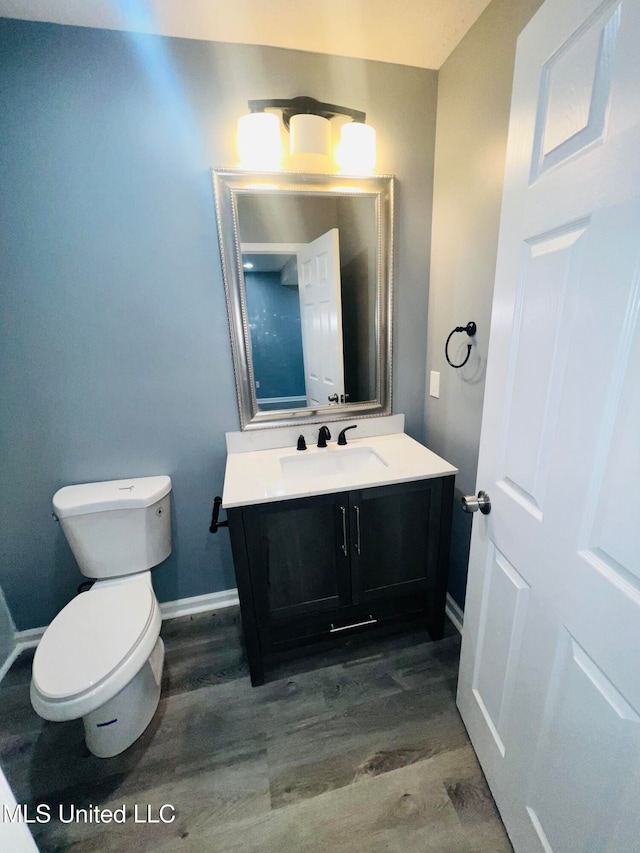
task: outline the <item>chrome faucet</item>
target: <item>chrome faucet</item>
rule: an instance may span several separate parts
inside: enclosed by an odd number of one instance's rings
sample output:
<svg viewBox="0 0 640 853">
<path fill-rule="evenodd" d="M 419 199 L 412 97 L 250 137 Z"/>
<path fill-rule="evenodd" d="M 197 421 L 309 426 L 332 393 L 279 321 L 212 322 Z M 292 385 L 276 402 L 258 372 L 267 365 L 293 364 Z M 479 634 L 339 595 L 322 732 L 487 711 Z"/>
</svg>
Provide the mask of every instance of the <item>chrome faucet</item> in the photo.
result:
<svg viewBox="0 0 640 853">
<path fill-rule="evenodd" d="M 331 434 L 327 426 L 325 425 L 320 427 L 317 448 L 327 448 L 327 439 L 331 439 Z"/>
</svg>

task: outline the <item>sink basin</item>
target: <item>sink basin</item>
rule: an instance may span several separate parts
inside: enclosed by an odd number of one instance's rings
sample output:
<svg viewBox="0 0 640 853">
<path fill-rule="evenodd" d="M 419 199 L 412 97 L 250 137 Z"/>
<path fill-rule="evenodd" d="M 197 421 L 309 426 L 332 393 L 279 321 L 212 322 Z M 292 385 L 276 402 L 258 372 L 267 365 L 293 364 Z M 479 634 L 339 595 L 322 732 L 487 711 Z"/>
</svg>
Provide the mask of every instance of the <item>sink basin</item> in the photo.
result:
<svg viewBox="0 0 640 853">
<path fill-rule="evenodd" d="M 288 456 L 281 459 L 281 465 L 285 478 L 312 478 L 332 476 L 379 468 L 387 467 L 388 463 L 376 452 L 370 447 L 359 447 L 350 449 L 322 450 L 308 454 L 300 454 L 296 456 Z"/>
</svg>

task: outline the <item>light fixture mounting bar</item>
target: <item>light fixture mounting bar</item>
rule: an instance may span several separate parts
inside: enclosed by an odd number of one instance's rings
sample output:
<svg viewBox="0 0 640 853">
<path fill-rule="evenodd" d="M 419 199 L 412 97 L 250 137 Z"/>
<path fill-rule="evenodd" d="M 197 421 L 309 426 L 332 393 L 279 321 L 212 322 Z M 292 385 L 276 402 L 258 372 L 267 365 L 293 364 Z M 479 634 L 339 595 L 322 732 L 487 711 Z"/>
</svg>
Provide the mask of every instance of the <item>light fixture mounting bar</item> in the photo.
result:
<svg viewBox="0 0 640 853">
<path fill-rule="evenodd" d="M 249 100 L 248 105 L 250 112 L 261 112 L 268 109 L 276 109 L 281 110 L 284 125 L 288 130 L 291 117 L 300 114 L 311 114 L 330 119 L 337 115 L 344 115 L 350 117 L 353 121 L 365 123 L 367 113 L 346 107 L 320 102 L 313 98 L 306 96 L 300 96 L 290 99 L 273 99 Z"/>
</svg>

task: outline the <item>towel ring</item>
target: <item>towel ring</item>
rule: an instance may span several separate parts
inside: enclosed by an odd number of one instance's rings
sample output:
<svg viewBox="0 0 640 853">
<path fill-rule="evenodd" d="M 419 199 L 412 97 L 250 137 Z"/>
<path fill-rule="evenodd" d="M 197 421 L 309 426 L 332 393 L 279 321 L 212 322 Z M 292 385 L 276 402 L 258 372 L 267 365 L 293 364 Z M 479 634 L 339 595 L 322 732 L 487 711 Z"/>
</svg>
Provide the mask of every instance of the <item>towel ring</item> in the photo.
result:
<svg viewBox="0 0 640 853">
<path fill-rule="evenodd" d="M 453 364 L 449 356 L 448 351 L 449 342 L 454 334 L 460 332 L 465 332 L 472 338 L 476 333 L 477 329 L 476 322 L 471 321 L 465 326 L 458 326 L 453 329 L 448 336 L 445 345 L 445 356 L 447 361 L 450 366 L 456 369 L 463 367 L 469 359 L 472 348 L 472 343 L 467 343 L 467 354 L 463 361 L 459 364 Z"/>
</svg>

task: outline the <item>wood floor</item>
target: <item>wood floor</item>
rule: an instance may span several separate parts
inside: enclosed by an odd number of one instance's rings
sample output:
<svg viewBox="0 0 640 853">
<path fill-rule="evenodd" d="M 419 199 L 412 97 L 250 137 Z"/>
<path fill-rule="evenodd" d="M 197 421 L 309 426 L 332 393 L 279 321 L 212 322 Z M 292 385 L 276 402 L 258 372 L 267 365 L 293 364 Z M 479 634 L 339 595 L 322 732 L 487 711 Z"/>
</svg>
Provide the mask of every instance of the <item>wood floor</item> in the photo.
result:
<svg viewBox="0 0 640 853">
<path fill-rule="evenodd" d="M 96 759 L 85 748 L 81 720 L 52 724 L 39 719 L 29 704 L 31 653 L 22 654 L 0 685 L 0 762 L 19 803 L 28 804 L 31 815 L 39 803 L 50 807 L 51 822 L 31 827 L 40 851 L 145 851 L 219 851 L 223 853 L 360 853 L 430 853 L 501 853 L 512 850 L 454 703 L 460 637 L 451 629 L 442 641 L 429 642 L 423 633 L 358 644 L 281 666 L 264 687 L 250 687 L 237 608 L 164 622 L 162 633 L 167 651 L 162 698 L 152 725 L 128 751 L 112 759 Z M 71 808 L 125 808 L 126 823 L 59 822 L 59 815 L 69 820 Z M 174 807 L 174 822 L 152 823 L 163 804 Z"/>
</svg>

